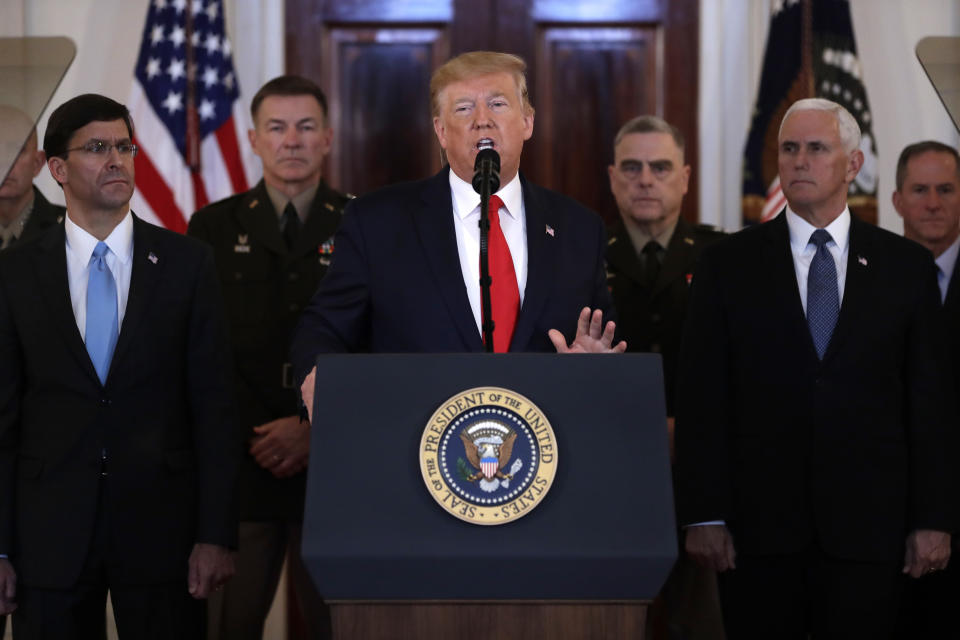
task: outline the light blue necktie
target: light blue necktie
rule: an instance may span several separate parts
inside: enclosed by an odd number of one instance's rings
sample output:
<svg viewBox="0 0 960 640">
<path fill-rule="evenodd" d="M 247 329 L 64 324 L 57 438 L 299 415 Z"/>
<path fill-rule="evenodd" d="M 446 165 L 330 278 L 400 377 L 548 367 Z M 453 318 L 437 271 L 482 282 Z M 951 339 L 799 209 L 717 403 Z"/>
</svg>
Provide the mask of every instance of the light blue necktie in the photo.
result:
<svg viewBox="0 0 960 640">
<path fill-rule="evenodd" d="M 807 322 L 818 356 L 822 360 L 829 343 L 838 318 L 840 305 L 835 261 L 825 245 L 833 239 L 825 229 L 816 229 L 808 242 L 816 245 L 817 249 L 809 268 L 807 287 Z"/>
<path fill-rule="evenodd" d="M 90 260 L 86 305 L 86 322 L 85 341 L 87 350 L 101 383 L 105 383 L 118 335 L 118 308 L 116 283 L 105 259 L 109 247 L 102 241 L 96 245 Z"/>
</svg>

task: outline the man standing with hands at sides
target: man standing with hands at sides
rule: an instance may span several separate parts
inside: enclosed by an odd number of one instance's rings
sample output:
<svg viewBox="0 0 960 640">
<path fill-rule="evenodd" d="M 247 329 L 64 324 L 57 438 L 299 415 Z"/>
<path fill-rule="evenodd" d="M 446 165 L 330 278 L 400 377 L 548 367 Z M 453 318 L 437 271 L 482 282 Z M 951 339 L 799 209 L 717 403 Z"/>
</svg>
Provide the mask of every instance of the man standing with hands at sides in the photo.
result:
<svg viewBox="0 0 960 640">
<path fill-rule="evenodd" d="M 619 334 L 629 345 L 630 352 L 658 352 L 662 357 L 671 454 L 673 450 L 673 425 L 676 370 L 679 356 L 681 334 L 695 265 L 703 248 L 725 236 L 712 226 L 689 224 L 681 218 L 681 208 L 689 183 L 691 168 L 684 160 L 684 135 L 676 128 L 657 116 L 643 115 L 632 119 L 621 127 L 614 139 L 614 163 L 608 167 L 610 186 L 618 207 L 620 222 L 611 233 L 606 253 L 608 282 L 616 309 Z M 653 637 L 713 638 L 722 637 L 715 573 L 701 567 L 682 554 L 652 607 L 648 619 L 648 636 Z"/>
<path fill-rule="evenodd" d="M 915 576 L 945 568 L 950 556 L 950 532 L 957 527 L 960 501 L 956 488 L 957 440 L 946 410 L 945 368 L 934 263 L 929 252 L 913 243 L 851 217 L 846 201 L 848 186 L 862 166 L 859 126 L 843 107 L 821 98 L 796 101 L 785 114 L 778 137 L 779 178 L 789 205 L 773 221 L 744 230 L 705 250 L 693 282 L 681 356 L 676 434 L 679 522 L 686 527 L 686 549 L 696 560 L 719 571 L 721 603 L 728 637 L 815 638 L 890 637 L 899 609 L 902 571 Z"/>
<path fill-rule="evenodd" d="M 43 151 L 39 150 L 37 134 L 32 122 L 22 111 L 6 105 L 0 105 L 0 146 L 22 145 L 6 177 L 0 175 L 0 250 L 9 248 L 19 241 L 24 241 L 38 234 L 43 230 L 62 221 L 65 208 L 51 204 L 33 184 L 33 180 L 46 163 Z M 22 135 L 29 130 L 25 143 Z"/>
<path fill-rule="evenodd" d="M 530 183 L 518 172 L 522 146 L 533 134 L 534 112 L 528 96 L 523 59 L 509 54 L 483 51 L 462 54 L 437 69 L 430 80 L 434 130 L 450 164 L 427 180 L 387 187 L 351 202 L 337 237 L 337 252 L 330 269 L 303 316 L 293 341 L 292 358 L 307 408 L 312 410 L 315 357 L 322 352 L 483 352 L 479 258 L 480 197 L 471 186 L 476 155 L 481 147 L 490 146 L 500 155 L 500 189 L 491 197 L 489 249 L 495 351 L 624 351 L 626 344 L 613 345 L 614 322 L 603 325 L 604 314 L 612 311 L 603 262 L 605 235 L 600 218 L 574 201 Z"/>
<path fill-rule="evenodd" d="M 329 151 L 333 134 L 327 119 L 327 101 L 321 89 L 310 80 L 296 76 L 281 76 L 266 83 L 253 98 L 251 108 L 254 127 L 249 133 L 250 145 L 263 162 L 263 180 L 251 190 L 210 205 L 192 216 L 187 233 L 213 245 L 229 314 L 234 353 L 238 435 L 248 445 L 239 480 L 240 533 L 236 577 L 210 600 L 209 639 L 259 640 L 277 587 L 285 553 L 309 638 L 330 637 L 329 614 L 304 567 L 300 554 L 307 460 L 310 448 L 309 423 L 300 419 L 297 391 L 287 354 L 296 322 L 327 269 L 334 250 L 333 236 L 349 198 L 331 189 L 322 178 L 322 163 Z"/>
<path fill-rule="evenodd" d="M 139 221 L 128 208 L 134 185 L 133 127 L 127 107 L 103 96 L 88 93 L 62 104 L 50 117 L 43 142 L 50 172 L 63 189 L 68 211 L 64 222 L 0 255 L 0 485 L 0 613 L 12 612 L 17 640 L 37 638 L 74 639 L 96 637 L 102 631 L 106 596 L 109 589 L 120 638 L 202 638 L 204 599 L 234 572 L 230 548 L 237 542 L 232 500 L 240 447 L 230 426 L 229 358 L 219 289 L 210 250 L 199 242 Z"/>
<path fill-rule="evenodd" d="M 960 159 L 954 148 L 936 141 L 923 141 L 908 146 L 902 151 L 897 164 L 896 189 L 892 196 L 894 206 L 904 222 L 904 236 L 926 247 L 934 256 L 947 331 L 946 344 L 952 359 L 954 382 L 959 382 L 960 362 L 960 280 L 957 275 L 960 246 Z M 932 573 L 915 579 L 908 579 L 905 588 L 905 603 L 899 631 L 902 638 L 925 637 L 960 637 L 960 619 L 956 611 L 956 603 L 960 601 L 960 571 L 958 558 L 954 554 L 945 571 Z M 946 389 L 949 398 L 960 399 L 960 386 Z"/>
</svg>

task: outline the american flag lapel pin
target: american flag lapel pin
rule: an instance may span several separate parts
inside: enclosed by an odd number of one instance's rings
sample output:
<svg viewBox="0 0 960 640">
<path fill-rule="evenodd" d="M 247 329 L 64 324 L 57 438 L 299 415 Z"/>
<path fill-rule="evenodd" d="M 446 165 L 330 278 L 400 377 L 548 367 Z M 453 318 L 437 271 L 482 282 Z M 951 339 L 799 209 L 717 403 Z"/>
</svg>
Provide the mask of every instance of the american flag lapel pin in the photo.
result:
<svg viewBox="0 0 960 640">
<path fill-rule="evenodd" d="M 863 266 L 867 266 L 869 264 L 868 263 L 867 259 L 860 255 L 858 255 L 857 258 L 858 262 Z"/>
<path fill-rule="evenodd" d="M 545 232 L 552 237 L 555 237 L 555 230 L 548 224 L 546 225 L 545 226 Z"/>
<path fill-rule="evenodd" d="M 158 258 L 155 253 L 151 251 L 149 253 L 147 257 L 150 262 L 155 265 L 158 263 Z"/>
</svg>

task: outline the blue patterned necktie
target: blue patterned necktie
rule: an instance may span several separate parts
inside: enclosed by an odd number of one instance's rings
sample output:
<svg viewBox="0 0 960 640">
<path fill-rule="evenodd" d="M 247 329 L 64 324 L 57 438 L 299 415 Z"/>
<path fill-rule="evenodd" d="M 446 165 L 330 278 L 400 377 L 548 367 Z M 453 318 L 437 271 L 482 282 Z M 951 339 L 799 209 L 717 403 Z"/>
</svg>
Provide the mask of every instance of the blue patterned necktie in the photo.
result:
<svg viewBox="0 0 960 640">
<path fill-rule="evenodd" d="M 96 246 L 91 257 L 86 302 L 86 317 L 85 342 L 87 350 L 101 383 L 105 383 L 118 336 L 118 308 L 116 283 L 105 259 L 109 249 L 105 243 L 101 241 Z"/>
<path fill-rule="evenodd" d="M 830 340 L 838 318 L 840 309 L 836 267 L 833 257 L 825 245 L 833 239 L 825 229 L 816 229 L 808 242 L 816 245 L 816 251 L 809 268 L 807 286 L 807 322 L 818 356 L 822 360 Z"/>
</svg>

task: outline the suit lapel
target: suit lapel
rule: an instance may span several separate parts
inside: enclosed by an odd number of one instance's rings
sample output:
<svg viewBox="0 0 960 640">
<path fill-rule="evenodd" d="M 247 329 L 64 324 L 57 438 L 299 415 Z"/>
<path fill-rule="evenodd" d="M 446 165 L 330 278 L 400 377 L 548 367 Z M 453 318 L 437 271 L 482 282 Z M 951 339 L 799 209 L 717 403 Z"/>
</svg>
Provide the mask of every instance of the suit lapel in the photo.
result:
<svg viewBox="0 0 960 640">
<path fill-rule="evenodd" d="M 238 210 L 237 215 L 238 224 L 260 245 L 277 254 L 285 255 L 288 251 L 280 232 L 279 220 L 267 193 L 265 184 L 261 181 L 256 187 L 247 194 Z"/>
<path fill-rule="evenodd" d="M 333 199 L 325 183 L 321 181 L 312 203 L 308 217 L 298 237 L 293 251 L 289 252 L 287 262 L 295 260 L 310 252 L 317 253 L 318 246 L 324 241 L 332 237 L 336 231 L 340 221 L 341 216 L 329 202 Z"/>
<path fill-rule="evenodd" d="M 50 317 L 55 318 L 60 326 L 59 334 L 65 340 L 67 348 L 80 365 L 94 380 L 99 381 L 78 328 L 73 310 L 67 274 L 65 247 L 65 233 L 63 225 L 49 232 L 37 243 L 34 255 L 35 271 L 40 282 L 40 294 L 44 297 L 51 312 Z"/>
<path fill-rule="evenodd" d="M 794 339 L 806 343 L 809 356 L 814 360 L 818 359 L 806 320 L 800 296 L 793 256 L 790 245 L 789 229 L 787 225 L 785 211 L 781 211 L 777 217 L 761 226 L 765 234 L 763 267 L 767 284 L 764 288 L 769 292 L 771 304 L 777 311 L 775 317 L 784 318 L 784 328 L 794 334 Z"/>
<path fill-rule="evenodd" d="M 608 243 L 606 254 L 607 261 L 614 272 L 618 275 L 639 283 L 643 281 L 641 264 L 624 224 L 620 222 L 615 229 Z"/>
<path fill-rule="evenodd" d="M 944 300 L 943 306 L 947 309 L 960 309 L 960 259 L 956 259 Z"/>
<path fill-rule="evenodd" d="M 138 326 L 145 315 L 147 306 L 152 297 L 155 288 L 170 256 L 165 253 L 157 241 L 157 235 L 149 224 L 133 216 L 134 226 L 133 252 L 131 278 L 125 314 L 112 360 L 110 371 L 114 370 L 116 364 L 129 348 L 136 334 Z"/>
<path fill-rule="evenodd" d="M 695 240 L 687 223 L 681 218 L 678 222 L 665 253 L 665 258 L 657 277 L 651 296 L 655 296 L 671 284 L 693 270 L 689 265 L 692 260 L 695 250 Z"/>
<path fill-rule="evenodd" d="M 841 304 L 839 317 L 828 347 L 824 355 L 825 362 L 841 347 L 844 340 L 857 325 L 857 319 L 864 306 L 864 302 L 873 285 L 875 269 L 870 269 L 870 262 L 877 258 L 872 250 L 873 245 L 869 227 L 851 215 L 847 264 L 843 298 Z"/>
<path fill-rule="evenodd" d="M 447 168 L 428 181 L 422 192 L 422 207 L 413 214 L 415 227 L 420 239 L 425 259 L 434 276 L 444 304 L 447 308 L 464 343 L 469 351 L 483 351 L 483 345 L 465 288 L 454 227 L 452 199 Z"/>
<path fill-rule="evenodd" d="M 536 328 L 536 322 L 549 295 L 555 270 L 557 243 L 556 234 L 562 234 L 565 230 L 560 228 L 552 213 L 544 207 L 535 188 L 521 175 L 526 228 L 528 259 L 527 279 L 522 304 L 510 348 L 510 352 L 525 351 Z M 555 233 L 550 235 L 545 231 L 548 225 Z"/>
</svg>

